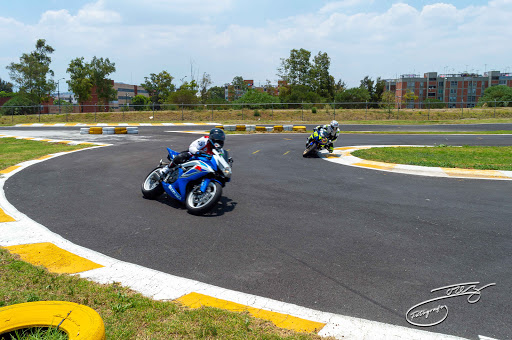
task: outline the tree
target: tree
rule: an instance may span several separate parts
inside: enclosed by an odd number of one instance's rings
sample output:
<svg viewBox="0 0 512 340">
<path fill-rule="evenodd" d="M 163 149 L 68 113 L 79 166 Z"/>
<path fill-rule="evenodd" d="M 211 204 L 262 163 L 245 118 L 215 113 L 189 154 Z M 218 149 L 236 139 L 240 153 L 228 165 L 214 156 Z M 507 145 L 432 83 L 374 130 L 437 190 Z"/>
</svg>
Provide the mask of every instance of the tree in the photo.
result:
<svg viewBox="0 0 512 340">
<path fill-rule="evenodd" d="M 47 45 L 45 39 L 39 39 L 36 43 L 36 50 L 28 54 L 24 53 L 20 58 L 20 63 L 12 63 L 6 67 L 9 71 L 9 75 L 16 85 L 17 84 L 20 92 L 29 94 L 38 104 L 51 93 L 56 87 L 55 82 L 51 79 L 47 79 L 48 76 L 54 76 L 54 72 L 50 68 L 51 58 L 48 56 L 54 52 L 54 50 L 51 46 Z"/>
<path fill-rule="evenodd" d="M 151 73 L 149 77 L 145 77 L 145 82 L 141 86 L 145 88 L 148 92 L 153 103 L 163 103 L 167 99 L 170 94 L 176 90 L 176 86 L 172 83 L 174 79 L 168 72 L 164 70 L 158 74 Z"/>
<path fill-rule="evenodd" d="M 390 91 L 386 91 L 382 94 L 381 99 L 380 106 L 383 108 L 387 109 L 389 114 L 391 111 L 391 110 L 395 105 L 396 100 L 395 93 Z"/>
<path fill-rule="evenodd" d="M 345 82 L 344 82 L 340 79 L 335 83 L 334 90 L 334 94 L 340 93 L 346 90 L 346 86 Z"/>
<path fill-rule="evenodd" d="M 0 115 L 11 115 L 32 114 L 36 114 L 38 109 L 38 104 L 31 98 L 26 94 L 18 94 L 13 97 L 4 104 L 0 109 Z"/>
<path fill-rule="evenodd" d="M 235 101 L 235 103 L 245 103 L 243 104 L 250 103 L 256 104 L 263 103 L 274 103 L 279 102 L 279 98 L 271 95 L 267 93 L 254 90 L 251 89 L 246 92 L 242 97 Z M 257 105 L 249 105 L 250 108 L 258 108 L 261 106 Z"/>
<path fill-rule="evenodd" d="M 9 82 L 5 81 L 0 78 L 0 92 L 12 93 L 13 91 L 13 84 Z"/>
<path fill-rule="evenodd" d="M 148 109 L 148 104 L 150 103 L 150 99 L 147 97 L 143 95 L 135 95 L 131 100 L 131 104 L 134 105 L 135 110 L 138 111 L 142 111 L 146 109 Z"/>
<path fill-rule="evenodd" d="M 79 104 L 81 105 L 85 102 L 90 100 L 92 96 L 91 93 L 93 85 L 90 64 L 84 62 L 84 58 L 83 57 L 79 58 L 76 58 L 71 61 L 67 69 L 67 74 L 68 72 L 71 78 L 67 82 L 69 88 L 74 94 Z"/>
<path fill-rule="evenodd" d="M 319 52 L 317 56 L 315 56 L 313 60 L 313 64 L 310 70 L 310 85 L 316 93 L 317 93 L 322 97 L 331 100 L 334 96 L 335 79 L 329 74 L 330 63 L 330 59 L 326 52 L 323 53 Z"/>
<path fill-rule="evenodd" d="M 96 92 L 98 96 L 99 101 L 103 102 L 104 105 L 116 99 L 117 92 L 114 88 L 111 80 L 107 78 L 110 74 L 116 71 L 115 63 L 110 62 L 108 58 L 105 59 L 94 56 L 90 64 L 91 72 L 91 79 L 93 84 L 96 88 Z"/>
<path fill-rule="evenodd" d="M 205 104 L 208 98 L 208 87 L 212 85 L 211 77 L 209 74 L 205 73 L 203 73 L 203 75 L 199 85 L 200 89 L 200 91 L 201 101 Z"/>
<path fill-rule="evenodd" d="M 287 81 L 291 85 L 304 85 L 311 86 L 311 79 L 310 81 L 311 74 L 311 61 L 310 63 L 311 52 L 307 50 L 301 48 L 300 50 L 294 49 L 290 50 L 290 57 L 285 59 L 281 58 L 281 64 L 279 68 L 278 66 L 278 71 L 277 75 L 282 79 Z"/>
<path fill-rule="evenodd" d="M 374 90 L 374 82 L 369 76 L 365 76 L 363 80 L 361 80 L 360 85 L 360 87 L 367 90 L 370 96 L 370 101 L 372 101 L 373 100 L 375 91 Z"/>
<path fill-rule="evenodd" d="M 483 96 L 479 100 L 479 105 L 487 104 L 489 106 L 512 106 L 512 88 L 505 85 L 498 85 L 496 86 L 492 86 L 486 89 L 485 90 Z"/>
<path fill-rule="evenodd" d="M 374 91 L 374 96 L 372 99 L 373 102 L 380 102 L 382 98 L 382 94 L 385 92 L 386 86 L 386 82 L 379 77 L 378 77 L 376 81 L 375 80 Z"/>
<path fill-rule="evenodd" d="M 413 105 L 414 101 L 418 100 L 418 96 L 416 96 L 414 92 L 408 89 L 407 89 L 405 94 L 404 94 L 401 101 L 409 106 Z"/>
<path fill-rule="evenodd" d="M 286 103 L 303 103 L 301 102 L 310 103 L 322 103 L 322 98 L 316 92 L 312 91 L 310 87 L 305 85 L 297 85 L 293 86 L 282 87 L 279 96 L 281 102 Z"/>
<path fill-rule="evenodd" d="M 348 106 L 343 106 L 345 107 L 358 108 L 362 108 L 366 107 L 366 102 L 371 100 L 370 94 L 366 88 L 362 87 L 357 87 L 355 88 L 350 88 L 340 93 L 336 94 L 335 99 L 336 102 L 341 102 L 352 103 Z"/>
<path fill-rule="evenodd" d="M 207 92 L 207 96 L 208 102 L 218 103 L 223 102 L 225 102 L 225 87 L 214 86 L 210 88 L 209 88 Z"/>
</svg>

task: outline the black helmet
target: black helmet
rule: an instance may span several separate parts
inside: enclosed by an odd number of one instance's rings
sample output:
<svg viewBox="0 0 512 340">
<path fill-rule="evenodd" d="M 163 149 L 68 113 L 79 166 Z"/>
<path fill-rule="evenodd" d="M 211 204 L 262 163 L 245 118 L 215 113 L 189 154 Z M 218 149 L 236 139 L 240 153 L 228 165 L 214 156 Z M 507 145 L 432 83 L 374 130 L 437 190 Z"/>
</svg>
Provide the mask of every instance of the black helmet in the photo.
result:
<svg viewBox="0 0 512 340">
<path fill-rule="evenodd" d="M 214 128 L 210 130 L 209 139 L 211 143 L 212 143 L 215 148 L 222 148 L 224 144 L 225 138 L 225 134 L 223 130 L 219 128 Z"/>
</svg>

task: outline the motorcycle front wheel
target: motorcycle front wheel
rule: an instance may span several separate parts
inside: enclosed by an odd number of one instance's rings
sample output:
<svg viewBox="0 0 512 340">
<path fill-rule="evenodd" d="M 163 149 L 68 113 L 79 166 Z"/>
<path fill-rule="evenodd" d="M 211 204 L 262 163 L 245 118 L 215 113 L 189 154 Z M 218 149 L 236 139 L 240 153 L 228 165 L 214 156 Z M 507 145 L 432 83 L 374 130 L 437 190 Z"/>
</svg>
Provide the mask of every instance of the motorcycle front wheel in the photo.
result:
<svg viewBox="0 0 512 340">
<path fill-rule="evenodd" d="M 222 186 L 217 182 L 211 181 L 206 189 L 204 193 L 200 191 L 200 184 L 194 185 L 187 195 L 185 203 L 188 210 L 191 214 L 198 215 L 206 212 L 213 208 L 213 207 L 219 200 L 222 194 Z"/>
<path fill-rule="evenodd" d="M 142 184 L 142 188 L 141 188 L 143 196 L 148 199 L 155 199 L 161 195 L 164 191 L 163 187 L 160 181 L 160 176 L 159 172 L 160 166 L 150 172 Z"/>
<path fill-rule="evenodd" d="M 306 157 L 311 156 L 316 149 L 316 145 L 315 144 L 311 144 L 310 146 L 305 149 L 303 153 L 303 157 Z"/>
</svg>

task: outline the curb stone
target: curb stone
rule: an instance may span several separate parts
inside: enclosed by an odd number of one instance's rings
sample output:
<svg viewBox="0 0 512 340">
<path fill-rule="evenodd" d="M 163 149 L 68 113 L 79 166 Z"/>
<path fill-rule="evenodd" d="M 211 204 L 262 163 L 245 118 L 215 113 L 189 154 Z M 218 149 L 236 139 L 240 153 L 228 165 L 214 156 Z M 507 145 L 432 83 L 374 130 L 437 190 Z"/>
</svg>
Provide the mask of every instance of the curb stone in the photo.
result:
<svg viewBox="0 0 512 340">
<path fill-rule="evenodd" d="M 454 168 L 431 167 L 379 162 L 362 159 L 352 155 L 351 153 L 358 150 L 380 147 L 431 147 L 427 145 L 368 145 L 364 146 L 351 146 L 334 148 L 334 154 L 328 154 L 326 150 L 318 154 L 326 160 L 340 164 L 368 169 L 405 174 L 438 177 L 476 179 L 499 180 L 512 180 L 512 171 L 494 170 L 481 170 Z"/>
</svg>

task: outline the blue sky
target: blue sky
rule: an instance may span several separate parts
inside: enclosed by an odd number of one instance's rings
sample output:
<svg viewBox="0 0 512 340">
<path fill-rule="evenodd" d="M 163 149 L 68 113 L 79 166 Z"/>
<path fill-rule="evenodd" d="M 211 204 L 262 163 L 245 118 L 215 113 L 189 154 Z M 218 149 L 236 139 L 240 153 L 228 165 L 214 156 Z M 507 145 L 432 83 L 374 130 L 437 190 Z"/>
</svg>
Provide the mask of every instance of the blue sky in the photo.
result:
<svg viewBox="0 0 512 340">
<path fill-rule="evenodd" d="M 336 1 L 276 0 L 249 1 L 245 0 L 96 0 L 88 1 L 34 0 L 0 1 L 0 78 L 10 81 L 5 65 L 18 61 L 22 53 L 33 51 L 36 39 L 43 38 L 55 49 L 51 66 L 57 78 L 67 77 L 66 68 L 72 59 L 83 56 L 88 61 L 94 56 L 108 58 L 116 64 L 117 71 L 112 77 L 115 81 L 139 84 L 150 74 L 166 70 L 175 77 L 175 84 L 180 85 L 180 79 L 198 78 L 205 72 L 211 75 L 214 85 L 222 85 L 231 81 L 235 75 L 254 80 L 256 85 L 270 81 L 275 84 L 278 78 L 276 74 L 281 58 L 287 58 L 291 49 L 305 48 L 315 54 L 326 51 L 331 59 L 331 73 L 336 80 L 341 79 L 350 87 L 357 86 L 365 76 L 387 78 L 410 73 L 422 74 L 431 71 L 454 73 L 469 71 L 482 73 L 492 69 L 512 72 L 512 19 L 512 0 L 439 0 L 340 0 Z"/>
</svg>

